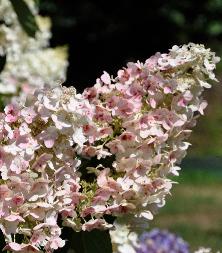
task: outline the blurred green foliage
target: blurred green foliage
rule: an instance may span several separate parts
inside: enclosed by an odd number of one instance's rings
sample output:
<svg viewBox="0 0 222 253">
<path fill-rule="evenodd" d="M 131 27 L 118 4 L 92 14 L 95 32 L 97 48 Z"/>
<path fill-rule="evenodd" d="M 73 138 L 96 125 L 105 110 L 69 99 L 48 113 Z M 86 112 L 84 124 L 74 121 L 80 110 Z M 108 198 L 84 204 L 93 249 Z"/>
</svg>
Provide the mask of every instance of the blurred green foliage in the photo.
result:
<svg viewBox="0 0 222 253">
<path fill-rule="evenodd" d="M 191 167 L 183 170 L 179 178 L 174 180 L 181 182 L 179 185 L 175 185 L 172 192 L 172 196 L 168 198 L 166 206 L 161 209 L 160 212 L 151 223 L 151 227 L 167 228 L 170 231 L 178 234 L 188 241 L 191 246 L 192 252 L 200 246 L 211 247 L 215 253 L 218 250 L 222 250 L 222 241 L 221 243 L 222 231 L 221 227 L 222 223 L 221 211 L 222 213 L 222 197 L 221 193 L 222 189 L 222 170 L 206 170 L 198 169 L 195 167 Z"/>
<path fill-rule="evenodd" d="M 198 120 L 197 126 L 195 127 L 190 140 L 189 140 L 192 144 L 188 152 L 190 156 L 200 156 L 204 157 L 215 156 L 222 156 L 222 90 L 221 83 L 213 85 L 212 89 L 205 92 L 205 97 L 208 102 L 208 108 L 206 109 L 205 116 L 201 116 Z M 219 72 L 219 78 L 221 79 Z"/>
</svg>

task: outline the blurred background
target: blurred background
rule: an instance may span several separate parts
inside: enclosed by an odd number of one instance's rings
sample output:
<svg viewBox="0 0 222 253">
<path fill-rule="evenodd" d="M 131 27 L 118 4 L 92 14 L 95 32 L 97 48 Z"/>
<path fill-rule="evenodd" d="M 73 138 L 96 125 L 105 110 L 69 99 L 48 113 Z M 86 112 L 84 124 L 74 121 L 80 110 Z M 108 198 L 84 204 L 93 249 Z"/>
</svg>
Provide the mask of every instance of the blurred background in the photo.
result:
<svg viewBox="0 0 222 253">
<path fill-rule="evenodd" d="M 129 0 L 96 1 L 84 0 L 78 1 L 60 0 L 40 0 L 40 14 L 51 16 L 53 24 L 51 46 L 67 44 L 69 48 L 69 62 L 68 77 L 66 85 L 73 85 L 80 91 L 95 83 L 95 79 L 101 75 L 103 70 L 115 75 L 118 69 L 125 65 L 129 61 L 144 60 L 157 51 L 165 52 L 175 44 L 179 45 L 191 42 L 202 43 L 216 51 L 218 55 L 222 57 L 222 0 L 167 0 L 151 0 L 147 1 Z M 192 250 L 200 245 L 212 247 L 214 249 L 222 249 L 222 110 L 222 88 L 219 82 L 205 95 L 209 102 L 205 117 L 201 118 L 197 127 L 192 135 L 191 141 L 192 145 L 189 150 L 188 155 L 182 165 L 182 172 L 179 180 L 180 184 L 175 186 L 173 192 L 166 205 L 151 224 L 151 228 L 156 226 L 168 229 L 179 234 L 191 244 Z M 220 81 L 222 78 L 222 63 L 217 70 L 217 75 Z"/>
</svg>

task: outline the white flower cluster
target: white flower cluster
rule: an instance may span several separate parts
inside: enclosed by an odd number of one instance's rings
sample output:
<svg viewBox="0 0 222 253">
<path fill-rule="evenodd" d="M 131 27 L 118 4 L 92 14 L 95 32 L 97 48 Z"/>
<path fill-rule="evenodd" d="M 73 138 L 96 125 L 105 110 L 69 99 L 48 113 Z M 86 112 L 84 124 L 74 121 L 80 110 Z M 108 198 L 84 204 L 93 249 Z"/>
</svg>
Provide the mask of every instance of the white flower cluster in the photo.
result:
<svg viewBox="0 0 222 253">
<path fill-rule="evenodd" d="M 211 248 L 207 248 L 201 247 L 196 251 L 193 253 L 213 253 Z M 217 253 L 220 253 L 218 250 Z"/>
<path fill-rule="evenodd" d="M 130 231 L 127 225 L 119 224 L 120 223 L 115 223 L 115 230 L 111 230 L 110 233 L 112 243 L 113 247 L 113 253 L 136 253 L 136 250 L 135 250 L 139 245 L 138 236 L 139 235 L 135 232 Z"/>
<path fill-rule="evenodd" d="M 42 87 L 46 84 L 52 86 L 54 86 L 57 81 L 64 81 L 66 77 L 66 70 L 68 65 L 66 49 L 64 48 L 49 48 L 49 40 L 51 36 L 50 28 L 51 24 L 49 17 L 42 17 L 38 15 L 38 10 L 33 0 L 25 0 L 32 12 L 35 16 L 39 29 L 36 34 L 35 38 L 29 37 L 25 32 L 21 26 L 9 0 L 1 0 L 0 5 L 0 15 L 2 22 L 0 26 L 0 55 L 6 55 L 6 63 L 3 70 L 0 74 L 0 93 L 7 94 L 18 95 L 18 93 L 25 94 L 33 91 L 33 89 Z"/>
</svg>

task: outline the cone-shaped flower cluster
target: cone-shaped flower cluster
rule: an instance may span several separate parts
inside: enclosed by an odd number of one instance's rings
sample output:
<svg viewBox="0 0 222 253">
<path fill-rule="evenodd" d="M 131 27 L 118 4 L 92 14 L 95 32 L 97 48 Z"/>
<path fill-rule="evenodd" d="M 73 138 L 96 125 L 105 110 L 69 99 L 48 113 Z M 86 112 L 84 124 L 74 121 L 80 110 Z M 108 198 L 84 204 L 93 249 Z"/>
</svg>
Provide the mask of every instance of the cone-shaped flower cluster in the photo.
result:
<svg viewBox="0 0 222 253">
<path fill-rule="evenodd" d="M 212 71 L 215 69 L 215 64 L 219 59 L 202 45 L 189 44 L 181 47 L 174 46 L 167 55 L 158 53 L 150 58 L 143 64 L 139 62 L 135 63 L 128 63 L 127 68 L 118 71 L 118 75 L 114 80 L 105 72 L 97 82 L 95 86 L 86 90 L 83 94 L 95 108 L 93 119 L 93 125 L 84 126 L 84 133 L 89 137 L 89 142 L 84 145 L 83 153 L 90 158 L 94 156 L 106 158 L 110 157 L 113 162 L 111 166 L 104 165 L 104 169 L 98 169 L 96 184 L 98 188 L 89 209 L 87 209 L 87 214 L 94 215 L 99 211 L 104 214 L 118 215 L 132 212 L 135 216 L 152 219 L 152 215 L 156 208 L 164 204 L 164 197 L 170 191 L 172 183 L 166 176 L 170 174 L 178 175 L 178 164 L 185 155 L 189 144 L 186 140 L 191 132 L 191 128 L 195 125 L 198 114 L 202 114 L 207 104 L 201 97 L 204 88 L 209 88 L 208 79 L 216 80 Z"/>
<path fill-rule="evenodd" d="M 61 229 L 58 224 L 58 220 L 63 221 L 63 226 L 69 226 L 76 230 L 106 229 L 113 226 L 104 219 L 108 216 L 133 216 L 137 218 L 151 219 L 157 208 L 164 204 L 166 194 L 171 190 L 172 182 L 166 177 L 171 174 L 178 175 L 178 164 L 185 155 L 189 144 L 185 142 L 196 122 L 197 114 L 202 114 L 207 103 L 200 98 L 204 87 L 209 88 L 208 79 L 216 80 L 213 71 L 218 60 L 214 53 L 200 45 L 189 44 L 188 46 L 178 47 L 174 46 L 168 54 L 156 54 L 144 63 L 129 63 L 126 68 L 119 71 L 117 78 L 112 78 L 105 72 L 92 88 L 85 90 L 82 95 L 76 93 L 74 88 L 59 87 L 52 89 L 37 90 L 33 96 L 29 94 L 24 105 L 11 104 L 5 107 L 5 111 L 0 117 L 0 170 L 1 174 L 0 195 L 0 216 L 1 228 L 8 243 L 6 248 L 15 252 L 39 252 L 44 249 L 48 252 L 63 246 L 64 242 L 61 238 Z M 22 245 L 18 244 L 17 233 L 24 236 Z"/>
</svg>

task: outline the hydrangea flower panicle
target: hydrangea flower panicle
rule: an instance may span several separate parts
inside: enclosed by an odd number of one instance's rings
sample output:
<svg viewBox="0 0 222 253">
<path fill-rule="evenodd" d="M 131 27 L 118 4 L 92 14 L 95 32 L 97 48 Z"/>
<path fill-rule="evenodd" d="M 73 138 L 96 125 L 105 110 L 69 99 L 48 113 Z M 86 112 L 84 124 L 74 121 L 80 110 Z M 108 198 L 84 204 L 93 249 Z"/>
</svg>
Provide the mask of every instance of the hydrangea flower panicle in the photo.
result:
<svg viewBox="0 0 222 253">
<path fill-rule="evenodd" d="M 107 215 L 115 217 L 124 217 L 129 223 L 153 219 L 157 210 L 165 204 L 165 196 L 170 193 L 173 183 L 167 176 L 178 175 L 179 164 L 186 154 L 189 144 L 186 140 L 196 123 L 197 115 L 202 114 L 206 104 L 201 95 L 209 80 L 216 80 L 213 71 L 218 60 L 213 53 L 202 45 L 189 44 L 181 47 L 173 47 L 168 54 L 157 54 L 143 63 L 128 63 L 125 69 L 118 71 L 117 77 L 113 78 L 105 71 L 93 87 L 87 89 L 81 94 L 77 94 L 74 87 L 67 88 L 59 85 L 53 88 L 36 89 L 33 95 L 28 94 L 25 102 L 17 104 L 14 102 L 6 107 L 4 113 L 0 113 L 0 171 L 1 175 L 0 188 L 0 215 L 1 229 L 7 241 L 6 249 L 16 252 L 41 251 L 51 252 L 63 246 L 65 242 L 61 237 L 61 227 L 57 224 L 70 227 L 77 231 L 90 231 L 94 229 L 109 229 L 114 226 L 106 219 Z M 18 244 L 13 234 L 20 234 L 24 236 L 23 244 Z"/>
</svg>

